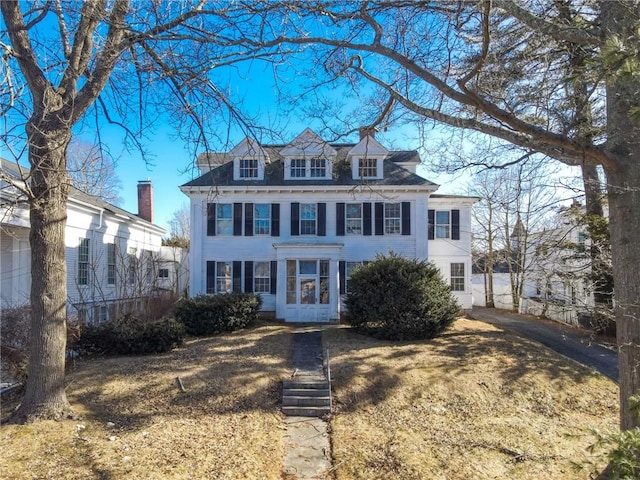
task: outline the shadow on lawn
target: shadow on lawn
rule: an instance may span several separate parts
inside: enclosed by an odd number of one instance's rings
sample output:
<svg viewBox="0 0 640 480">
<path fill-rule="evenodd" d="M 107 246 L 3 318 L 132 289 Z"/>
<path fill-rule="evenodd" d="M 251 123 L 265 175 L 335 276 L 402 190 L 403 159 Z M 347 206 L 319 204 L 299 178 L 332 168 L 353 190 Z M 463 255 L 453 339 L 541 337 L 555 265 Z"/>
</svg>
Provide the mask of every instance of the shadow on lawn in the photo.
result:
<svg viewBox="0 0 640 480">
<path fill-rule="evenodd" d="M 219 414 L 247 413 L 256 411 L 275 412 L 280 408 L 281 381 L 288 370 L 288 348 L 291 335 L 287 326 L 258 326 L 241 331 L 209 338 L 191 340 L 182 348 L 161 355 L 90 359 L 69 376 L 68 394 L 72 402 L 81 404 L 87 411 L 89 416 L 130 428 L 138 427 L 166 416 L 179 416 L 191 419 Z M 180 390 L 177 378 L 181 381 L 186 391 Z"/>
<path fill-rule="evenodd" d="M 346 396 L 338 397 L 341 411 L 351 411 L 376 404 L 388 397 L 397 386 L 406 372 L 423 369 L 430 370 L 430 375 L 424 377 L 435 383 L 457 376 L 475 372 L 487 365 L 494 355 L 506 356 L 508 362 L 490 366 L 497 381 L 506 386 L 523 379 L 528 373 L 535 372 L 554 384 L 554 388 L 562 389 L 565 384 L 583 383 L 598 374 L 571 361 L 536 342 L 490 327 L 486 329 L 458 330 L 452 328 L 436 339 L 408 342 L 398 342 L 375 340 L 348 328 L 342 328 L 338 331 L 325 333 L 325 342 L 330 346 L 332 358 L 332 378 L 335 391 L 344 391 Z M 392 352 L 381 354 L 373 350 L 381 347 L 390 348 Z M 429 388 L 429 383 L 424 383 L 423 388 Z"/>
</svg>

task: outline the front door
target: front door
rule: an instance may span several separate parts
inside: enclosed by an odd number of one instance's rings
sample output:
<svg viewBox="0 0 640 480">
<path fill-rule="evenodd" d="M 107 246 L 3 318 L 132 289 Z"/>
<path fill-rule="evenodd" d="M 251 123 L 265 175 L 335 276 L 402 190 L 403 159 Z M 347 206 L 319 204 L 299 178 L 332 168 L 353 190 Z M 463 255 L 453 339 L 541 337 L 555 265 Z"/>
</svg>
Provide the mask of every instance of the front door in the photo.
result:
<svg viewBox="0 0 640 480">
<path fill-rule="evenodd" d="M 308 260 L 287 260 L 287 304 L 290 309 L 295 309 L 296 320 L 300 322 L 309 322 L 328 321 L 330 316 L 329 291 L 329 260 Z"/>
</svg>

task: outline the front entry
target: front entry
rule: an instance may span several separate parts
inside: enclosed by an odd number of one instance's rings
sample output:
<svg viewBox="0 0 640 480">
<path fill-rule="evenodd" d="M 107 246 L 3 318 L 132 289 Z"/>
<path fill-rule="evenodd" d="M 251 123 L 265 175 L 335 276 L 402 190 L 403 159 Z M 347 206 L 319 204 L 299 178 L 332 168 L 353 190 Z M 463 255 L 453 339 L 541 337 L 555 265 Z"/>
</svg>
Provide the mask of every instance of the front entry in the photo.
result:
<svg viewBox="0 0 640 480">
<path fill-rule="evenodd" d="M 286 263 L 287 275 L 287 293 L 286 297 L 287 309 L 287 317 L 299 322 L 322 322 L 329 321 L 331 317 L 330 272 L 330 262 L 326 259 L 296 259 L 298 260 L 288 259 Z"/>
</svg>

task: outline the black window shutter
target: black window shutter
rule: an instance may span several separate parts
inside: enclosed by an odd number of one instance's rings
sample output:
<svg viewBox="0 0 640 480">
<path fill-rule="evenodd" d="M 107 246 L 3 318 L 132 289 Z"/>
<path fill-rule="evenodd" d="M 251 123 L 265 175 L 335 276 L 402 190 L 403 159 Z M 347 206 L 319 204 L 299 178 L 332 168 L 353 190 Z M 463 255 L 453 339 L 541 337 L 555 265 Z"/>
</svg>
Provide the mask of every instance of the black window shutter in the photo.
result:
<svg viewBox="0 0 640 480">
<path fill-rule="evenodd" d="M 372 204 L 368 202 L 363 204 L 363 234 L 367 236 L 372 235 Z"/>
<path fill-rule="evenodd" d="M 216 203 L 207 203 L 207 236 L 215 236 L 216 232 Z"/>
<path fill-rule="evenodd" d="M 242 261 L 232 261 L 232 292 L 241 292 L 242 290 L 241 278 L 242 270 Z"/>
<path fill-rule="evenodd" d="M 336 203 L 336 236 L 345 236 L 345 203 Z"/>
<path fill-rule="evenodd" d="M 253 267 L 254 261 L 245 261 L 244 272 L 245 270 L 244 285 L 244 292 L 250 293 L 253 292 Z"/>
<path fill-rule="evenodd" d="M 460 209 L 453 209 L 451 212 L 451 236 L 452 240 L 460 240 Z"/>
<path fill-rule="evenodd" d="M 242 203 L 234 203 L 233 212 L 233 236 L 242 236 Z"/>
<path fill-rule="evenodd" d="M 326 203 L 317 203 L 317 236 L 326 236 Z"/>
<path fill-rule="evenodd" d="M 384 203 L 376 202 L 375 205 L 375 235 L 384 235 Z"/>
<path fill-rule="evenodd" d="M 244 208 L 245 212 L 244 225 L 244 230 L 245 236 L 253 236 L 253 219 L 254 207 L 253 203 L 246 203 Z"/>
<path fill-rule="evenodd" d="M 216 261 L 206 261 L 206 293 L 211 294 L 215 293 L 215 284 L 216 286 L 215 277 L 215 267 Z"/>
<path fill-rule="evenodd" d="M 428 213 L 428 239 L 432 241 L 435 237 L 434 233 L 435 231 L 434 222 L 435 224 L 435 210 L 429 208 Z"/>
<path fill-rule="evenodd" d="M 291 236 L 295 236 L 299 235 L 299 210 L 300 204 L 297 202 L 292 202 L 291 205 Z"/>
<path fill-rule="evenodd" d="M 277 284 L 277 261 L 271 261 L 270 264 L 270 293 L 272 294 L 276 294 Z"/>
<path fill-rule="evenodd" d="M 346 292 L 346 262 L 344 261 L 339 261 L 339 274 L 340 294 L 345 294 Z"/>
<path fill-rule="evenodd" d="M 276 203 L 271 204 L 271 236 L 276 236 L 274 237 L 280 236 L 280 204 Z"/>
<path fill-rule="evenodd" d="M 402 235 L 411 235 L 411 219 L 410 210 L 411 202 L 402 202 L 401 207 L 401 231 Z"/>
</svg>

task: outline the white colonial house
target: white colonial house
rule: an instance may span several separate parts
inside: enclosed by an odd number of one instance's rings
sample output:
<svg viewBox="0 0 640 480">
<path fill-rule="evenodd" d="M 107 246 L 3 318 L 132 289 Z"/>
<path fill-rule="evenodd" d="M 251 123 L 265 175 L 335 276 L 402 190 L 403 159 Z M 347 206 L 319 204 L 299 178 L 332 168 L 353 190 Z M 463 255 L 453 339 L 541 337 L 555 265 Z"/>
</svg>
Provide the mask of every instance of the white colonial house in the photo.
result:
<svg viewBox="0 0 640 480">
<path fill-rule="evenodd" d="M 306 129 L 288 145 L 262 145 L 252 139 L 246 138 L 228 152 L 201 154 L 197 162 L 202 175 L 180 187 L 191 201 L 190 295 L 233 291 L 256 292 L 263 297 L 263 310 L 287 322 L 326 322 L 339 319 L 344 309 L 342 300 L 349 287 L 350 272 L 359 265 L 375 258 L 376 254 L 393 252 L 407 257 L 432 261 L 439 267 L 464 309 L 471 307 L 470 208 L 477 198 L 434 194 L 439 186 L 414 173 L 420 161 L 417 151 L 391 151 L 363 131 L 359 143 L 327 143 L 310 129 Z"/>
<path fill-rule="evenodd" d="M 121 312 L 146 308 L 148 300 L 157 292 L 158 281 L 157 258 L 161 249 L 161 238 L 166 231 L 153 223 L 153 195 L 151 182 L 143 181 L 138 184 L 139 214 L 133 214 L 72 187 L 67 206 L 67 222 L 65 232 L 65 250 L 67 266 L 68 315 L 90 322 L 105 321 Z M 25 306 L 29 304 L 31 281 L 31 255 L 29 243 L 29 206 L 20 189 L 29 180 L 29 170 L 3 159 L 0 174 L 0 297 L 2 308 Z"/>
</svg>

